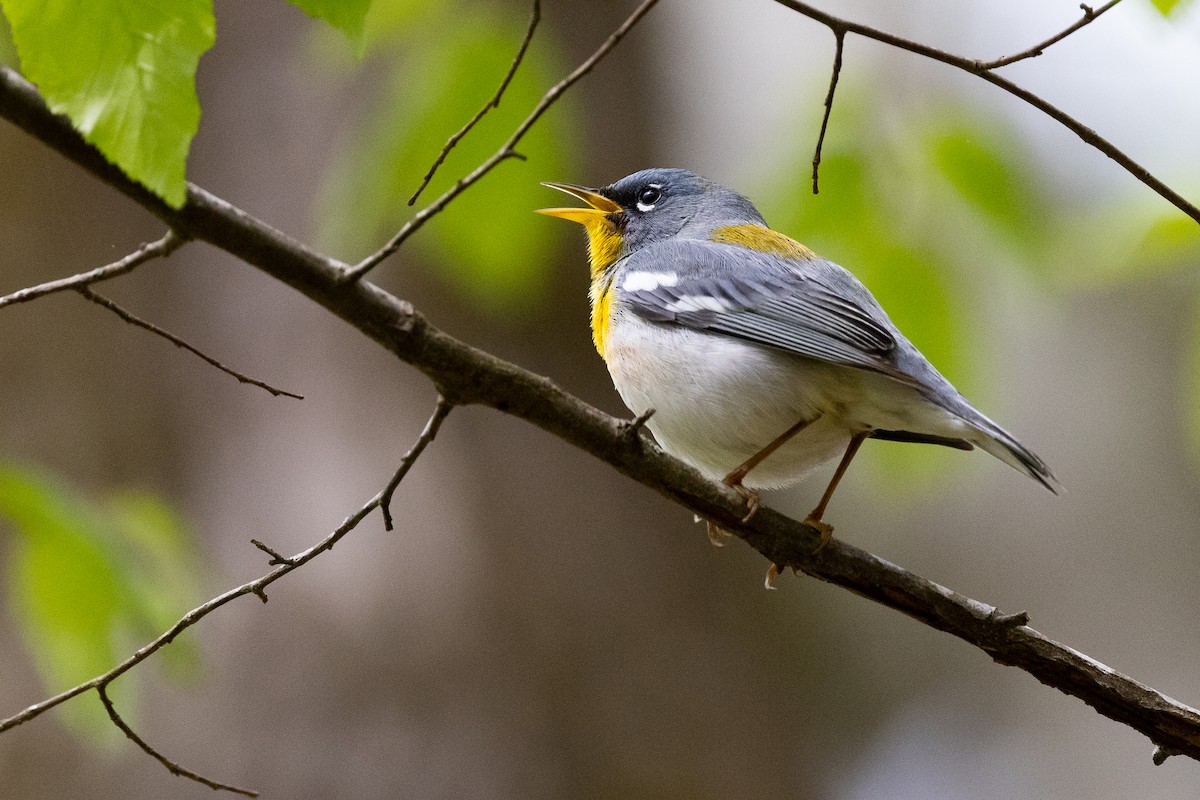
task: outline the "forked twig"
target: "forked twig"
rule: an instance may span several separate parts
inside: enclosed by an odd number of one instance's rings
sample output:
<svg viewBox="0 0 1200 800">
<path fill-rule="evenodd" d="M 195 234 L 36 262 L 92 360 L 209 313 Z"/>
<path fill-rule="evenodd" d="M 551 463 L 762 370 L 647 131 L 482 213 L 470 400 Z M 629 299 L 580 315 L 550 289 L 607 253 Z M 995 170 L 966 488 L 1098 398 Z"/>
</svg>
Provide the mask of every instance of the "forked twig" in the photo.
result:
<svg viewBox="0 0 1200 800">
<path fill-rule="evenodd" d="M 836 33 L 851 33 L 964 70 L 1002 89 L 1041 111 L 1073 132 L 1081 139 L 1113 160 L 1137 179 L 1196 221 L 1200 223 L 1200 209 L 1151 173 L 1110 142 L 1056 106 L 1002 77 L 979 61 L 969 59 L 865 25 L 834 16 L 799 0 L 776 0 L 774 1 L 828 27 Z"/>
<path fill-rule="evenodd" d="M 524 58 L 540 20 L 540 0 L 533 0 L 532 9 L 526 32 L 512 63 L 495 94 L 463 127 L 448 139 L 417 189 L 407 202 L 409 206 L 414 205 L 419 196 L 427 187 L 438 169 L 442 165 L 452 149 L 474 128 L 490 109 L 498 108 L 501 100 Z"/>
</svg>

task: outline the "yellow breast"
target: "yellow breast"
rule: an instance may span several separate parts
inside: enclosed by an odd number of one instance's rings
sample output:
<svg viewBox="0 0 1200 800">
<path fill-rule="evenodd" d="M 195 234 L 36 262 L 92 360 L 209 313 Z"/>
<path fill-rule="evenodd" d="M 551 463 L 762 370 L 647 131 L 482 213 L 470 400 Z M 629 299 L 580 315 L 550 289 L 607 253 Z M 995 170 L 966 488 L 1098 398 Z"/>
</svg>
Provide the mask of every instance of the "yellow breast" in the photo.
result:
<svg viewBox="0 0 1200 800">
<path fill-rule="evenodd" d="M 606 358 L 607 342 L 610 328 L 614 290 L 612 276 L 599 276 L 592 283 L 590 292 L 591 306 L 591 318 L 592 336 L 595 347 L 602 358 Z"/>
</svg>

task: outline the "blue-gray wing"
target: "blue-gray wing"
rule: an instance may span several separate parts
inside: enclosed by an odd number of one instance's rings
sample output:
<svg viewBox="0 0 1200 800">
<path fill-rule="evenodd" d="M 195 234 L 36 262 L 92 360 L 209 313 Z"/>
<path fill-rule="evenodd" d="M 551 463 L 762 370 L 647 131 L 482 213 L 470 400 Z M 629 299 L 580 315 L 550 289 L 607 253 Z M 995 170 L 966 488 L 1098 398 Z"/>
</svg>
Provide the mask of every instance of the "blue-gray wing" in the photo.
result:
<svg viewBox="0 0 1200 800">
<path fill-rule="evenodd" d="M 908 384 L 920 385 L 920 381 L 906 372 L 899 363 L 903 351 L 910 348 L 866 288 L 841 267 L 825 260 L 786 258 L 733 245 L 683 239 L 656 245 L 634 252 L 619 273 L 622 300 L 635 314 L 649 321 L 717 332 L 813 359 L 880 372 Z"/>
</svg>

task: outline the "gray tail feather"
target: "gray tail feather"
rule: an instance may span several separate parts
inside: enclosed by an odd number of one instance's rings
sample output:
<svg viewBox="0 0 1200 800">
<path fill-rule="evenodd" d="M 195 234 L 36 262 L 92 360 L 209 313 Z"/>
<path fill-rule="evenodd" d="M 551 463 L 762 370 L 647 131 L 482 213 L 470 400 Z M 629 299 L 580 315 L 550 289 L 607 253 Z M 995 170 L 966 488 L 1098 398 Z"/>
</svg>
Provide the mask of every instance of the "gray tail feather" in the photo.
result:
<svg viewBox="0 0 1200 800">
<path fill-rule="evenodd" d="M 1005 430 L 977 411 L 971 409 L 976 413 L 967 417 L 967 421 L 977 428 L 982 435 L 971 441 L 984 450 L 1035 480 L 1056 495 L 1061 494 L 1064 488 L 1044 461 Z"/>
</svg>

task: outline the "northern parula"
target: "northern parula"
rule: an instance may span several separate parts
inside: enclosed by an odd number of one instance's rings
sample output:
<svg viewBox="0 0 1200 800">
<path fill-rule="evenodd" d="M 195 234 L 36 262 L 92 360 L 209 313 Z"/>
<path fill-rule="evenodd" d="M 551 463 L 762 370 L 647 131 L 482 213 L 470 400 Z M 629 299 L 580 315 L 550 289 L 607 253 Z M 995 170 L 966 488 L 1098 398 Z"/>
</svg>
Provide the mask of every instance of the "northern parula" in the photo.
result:
<svg viewBox="0 0 1200 800">
<path fill-rule="evenodd" d="M 540 213 L 584 224 L 588 237 L 592 336 L 623 401 L 636 415 L 654 409 L 646 423 L 663 449 L 743 494 L 752 515 L 760 502 L 756 491 L 794 484 L 815 467 L 839 455 L 841 460 L 820 501 L 805 521 L 821 531 L 824 545 L 833 529 L 821 520 L 834 490 L 864 439 L 871 438 L 938 444 L 969 450 L 979 447 L 1057 493 L 1058 483 L 1043 460 L 970 404 L 900 332 L 865 286 L 845 269 L 768 226 L 753 204 L 741 195 L 685 170 L 657 168 L 640 171 L 598 190 L 564 183 L 544 183 L 588 203 L 588 208 L 543 208 Z"/>
</svg>

